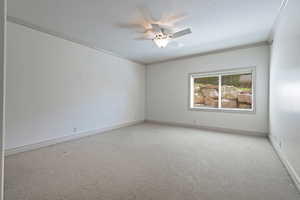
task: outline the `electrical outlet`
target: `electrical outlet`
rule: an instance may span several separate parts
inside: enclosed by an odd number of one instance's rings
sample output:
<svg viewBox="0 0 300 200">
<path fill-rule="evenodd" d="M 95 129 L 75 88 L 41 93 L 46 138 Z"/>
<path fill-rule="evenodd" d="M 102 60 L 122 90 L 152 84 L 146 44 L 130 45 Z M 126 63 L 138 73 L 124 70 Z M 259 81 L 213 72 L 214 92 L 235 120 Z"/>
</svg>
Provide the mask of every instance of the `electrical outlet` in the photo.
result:
<svg viewBox="0 0 300 200">
<path fill-rule="evenodd" d="M 73 131 L 74 133 L 77 132 L 77 128 L 73 128 Z"/>
</svg>

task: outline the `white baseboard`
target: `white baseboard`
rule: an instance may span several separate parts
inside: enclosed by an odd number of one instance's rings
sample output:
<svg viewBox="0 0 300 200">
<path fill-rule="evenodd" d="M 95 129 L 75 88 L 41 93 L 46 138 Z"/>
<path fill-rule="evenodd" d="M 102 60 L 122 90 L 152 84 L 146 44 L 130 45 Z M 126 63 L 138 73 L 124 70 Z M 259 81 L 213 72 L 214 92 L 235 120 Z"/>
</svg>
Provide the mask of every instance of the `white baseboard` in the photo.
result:
<svg viewBox="0 0 300 200">
<path fill-rule="evenodd" d="M 81 133 L 74 134 L 53 139 L 44 141 L 37 143 L 26 145 L 14 148 L 9 149 L 5 149 L 5 156 L 11 155 L 19 153 L 33 150 L 52 145 L 69 141 L 73 140 L 92 135 L 98 134 L 117 129 L 142 123 L 145 121 L 143 120 L 136 120 L 138 121 L 134 121 L 116 124 L 109 126 L 93 130 L 80 132 Z"/>
<path fill-rule="evenodd" d="M 295 184 L 300 193 L 300 178 L 296 171 L 291 164 L 284 154 L 281 150 L 280 146 L 277 143 L 274 138 L 270 135 L 269 138 L 270 142 L 278 156 L 281 161 L 287 170 L 291 178 Z"/>
<path fill-rule="evenodd" d="M 173 122 L 162 121 L 152 120 L 145 120 L 145 122 L 159 124 L 163 125 L 176 126 L 188 128 L 194 128 L 208 131 L 219 132 L 234 134 L 245 135 L 251 136 L 268 137 L 268 133 L 263 132 L 259 132 L 242 130 L 225 128 L 215 127 L 208 126 L 194 125 L 185 123 Z"/>
</svg>

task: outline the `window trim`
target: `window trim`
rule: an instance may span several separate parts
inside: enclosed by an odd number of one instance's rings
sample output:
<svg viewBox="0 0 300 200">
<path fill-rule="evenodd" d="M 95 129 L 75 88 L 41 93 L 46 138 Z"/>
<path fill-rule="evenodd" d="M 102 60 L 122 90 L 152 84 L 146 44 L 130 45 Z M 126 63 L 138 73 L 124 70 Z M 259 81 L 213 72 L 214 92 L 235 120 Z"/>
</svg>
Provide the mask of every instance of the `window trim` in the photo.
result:
<svg viewBox="0 0 300 200">
<path fill-rule="evenodd" d="M 220 112 L 241 113 L 255 114 L 256 112 L 256 67 L 254 66 L 252 67 L 236 68 L 224 70 L 220 70 L 205 72 L 197 72 L 189 73 L 188 76 L 188 110 L 193 111 L 199 111 Z M 227 75 L 241 74 L 243 73 L 252 73 L 252 108 L 250 109 L 228 108 L 219 108 L 221 103 L 221 95 L 219 95 L 219 107 L 217 108 L 205 107 L 194 107 L 193 101 L 194 99 L 193 82 L 194 78 L 209 77 L 219 77 L 219 88 L 222 83 L 222 79 L 221 81 L 222 76 Z"/>
</svg>

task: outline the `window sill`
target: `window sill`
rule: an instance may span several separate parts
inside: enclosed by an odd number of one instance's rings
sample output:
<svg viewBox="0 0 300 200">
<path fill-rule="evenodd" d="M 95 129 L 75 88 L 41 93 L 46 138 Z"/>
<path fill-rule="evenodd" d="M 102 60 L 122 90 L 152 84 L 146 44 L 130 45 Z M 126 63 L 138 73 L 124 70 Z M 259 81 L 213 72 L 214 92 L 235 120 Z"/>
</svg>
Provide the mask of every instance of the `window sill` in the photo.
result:
<svg viewBox="0 0 300 200">
<path fill-rule="evenodd" d="M 194 107 L 190 107 L 189 110 L 192 111 L 199 111 L 212 112 L 216 112 L 233 113 L 250 114 L 256 114 L 255 109 L 235 109 L 219 108 L 204 108 Z"/>
</svg>

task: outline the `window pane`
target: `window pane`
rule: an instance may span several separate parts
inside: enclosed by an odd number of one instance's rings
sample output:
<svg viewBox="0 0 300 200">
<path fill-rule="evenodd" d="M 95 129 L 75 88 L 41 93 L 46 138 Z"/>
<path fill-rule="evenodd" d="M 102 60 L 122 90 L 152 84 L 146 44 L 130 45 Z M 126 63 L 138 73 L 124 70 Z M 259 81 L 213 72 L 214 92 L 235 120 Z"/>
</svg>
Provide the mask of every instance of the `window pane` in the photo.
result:
<svg viewBox="0 0 300 200">
<path fill-rule="evenodd" d="M 204 77 L 202 78 L 194 78 L 194 107 L 203 107 L 214 108 L 218 108 L 218 101 L 219 93 L 218 84 L 219 78 L 217 77 Z"/>
<path fill-rule="evenodd" d="M 221 104 L 222 108 L 229 108 L 248 109 L 252 109 L 252 76 L 251 72 L 246 74 L 230 75 L 226 75 L 222 76 L 222 102 Z"/>
</svg>

